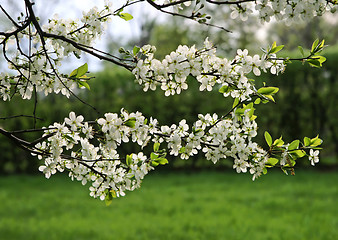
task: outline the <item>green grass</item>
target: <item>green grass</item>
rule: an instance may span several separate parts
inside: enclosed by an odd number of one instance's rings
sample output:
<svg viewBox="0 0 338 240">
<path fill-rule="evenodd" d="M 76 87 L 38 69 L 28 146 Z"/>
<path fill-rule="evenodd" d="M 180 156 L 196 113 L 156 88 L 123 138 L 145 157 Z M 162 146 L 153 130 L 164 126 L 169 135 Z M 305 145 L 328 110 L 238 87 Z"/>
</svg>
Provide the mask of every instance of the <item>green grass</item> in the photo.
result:
<svg viewBox="0 0 338 240">
<path fill-rule="evenodd" d="M 72 182 L 64 176 L 54 176 L 49 181 L 40 176 L 22 176 L 0 177 L 0 239 L 5 240 L 72 239 L 184 239 L 228 239 L 232 240 L 241 239 L 285 239 L 290 240 L 305 239 L 334 240 L 338 239 L 338 176 L 336 172 L 321 172 L 299 171 L 295 177 L 273 172 L 252 183 L 249 175 L 242 175 L 231 172 L 206 172 L 189 174 L 179 173 L 165 173 L 148 176 L 139 190 L 129 193 L 124 197 L 116 200 L 107 208 L 103 202 L 90 198 L 88 189 L 77 182 Z"/>
</svg>

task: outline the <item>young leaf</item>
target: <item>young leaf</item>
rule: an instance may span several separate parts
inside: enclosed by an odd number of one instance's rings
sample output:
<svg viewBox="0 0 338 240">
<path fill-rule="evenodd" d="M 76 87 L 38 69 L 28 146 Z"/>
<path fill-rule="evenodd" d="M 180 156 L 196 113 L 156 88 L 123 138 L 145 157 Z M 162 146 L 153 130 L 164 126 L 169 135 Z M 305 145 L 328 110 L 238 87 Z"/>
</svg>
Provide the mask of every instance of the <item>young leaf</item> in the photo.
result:
<svg viewBox="0 0 338 240">
<path fill-rule="evenodd" d="M 261 103 L 261 99 L 259 98 L 257 98 L 254 103 L 258 105 L 259 104 Z"/>
<path fill-rule="evenodd" d="M 225 85 L 223 86 L 219 89 L 220 94 L 221 93 L 227 93 L 229 90 L 229 86 Z"/>
<path fill-rule="evenodd" d="M 233 107 L 234 107 L 238 105 L 240 101 L 239 98 L 237 98 L 234 100 Z"/>
<path fill-rule="evenodd" d="M 156 161 L 152 161 L 151 164 L 154 168 L 155 167 L 159 165 L 160 164 Z"/>
<path fill-rule="evenodd" d="M 310 66 L 320 68 L 322 65 L 318 60 L 314 59 L 308 59 L 307 62 L 308 62 Z"/>
<path fill-rule="evenodd" d="M 298 48 L 303 57 L 304 57 L 304 51 L 302 47 L 300 46 L 298 46 Z"/>
<path fill-rule="evenodd" d="M 116 192 L 113 190 L 109 190 L 111 191 L 108 191 L 105 197 L 105 202 L 106 206 L 109 206 L 111 204 L 114 197 L 116 198 Z"/>
<path fill-rule="evenodd" d="M 272 95 L 264 95 L 264 96 L 274 102 L 275 102 L 275 100 Z"/>
<path fill-rule="evenodd" d="M 284 144 L 284 140 L 283 142 L 282 138 L 278 139 L 276 139 L 273 144 L 275 146 L 280 147 Z"/>
<path fill-rule="evenodd" d="M 153 146 L 153 148 L 154 152 L 158 152 L 160 145 L 160 143 L 159 142 L 155 142 Z"/>
<path fill-rule="evenodd" d="M 133 161 L 132 160 L 132 155 L 127 155 L 126 158 L 126 163 L 129 167 L 131 165 Z"/>
<path fill-rule="evenodd" d="M 186 149 L 185 147 L 181 147 L 181 150 L 180 148 L 179 153 L 183 153 L 187 150 Z"/>
<path fill-rule="evenodd" d="M 297 158 L 301 158 L 305 156 L 306 154 L 304 150 L 295 150 L 291 152 L 291 154 L 296 156 Z"/>
<path fill-rule="evenodd" d="M 275 158 L 269 158 L 267 162 L 266 163 L 267 167 L 271 167 L 275 166 L 278 162 L 279 160 Z"/>
<path fill-rule="evenodd" d="M 88 70 L 88 66 L 86 62 L 85 64 L 84 64 L 76 69 L 72 71 L 68 77 L 70 78 L 74 77 L 72 78 L 79 78 L 85 75 Z"/>
<path fill-rule="evenodd" d="M 265 139 L 269 147 L 272 145 L 272 138 L 270 134 L 266 131 L 265 130 L 265 135 L 264 133 Z"/>
<path fill-rule="evenodd" d="M 267 168 L 265 166 L 263 169 L 263 173 L 264 175 L 267 174 Z"/>
<path fill-rule="evenodd" d="M 315 147 L 321 145 L 322 144 L 322 140 L 317 136 L 316 138 L 311 139 L 311 144 L 310 145 L 311 147 Z"/>
<path fill-rule="evenodd" d="M 271 49 L 275 48 L 277 46 L 276 41 L 274 41 L 271 47 Z"/>
<path fill-rule="evenodd" d="M 132 18 L 133 20 L 133 16 L 131 14 L 127 13 L 121 13 L 120 12 L 119 17 L 127 21 L 131 20 Z"/>
<path fill-rule="evenodd" d="M 256 91 L 260 94 L 265 95 L 269 95 L 277 93 L 279 90 L 279 88 L 275 87 L 263 87 L 257 90 L 259 91 Z"/>
<path fill-rule="evenodd" d="M 74 70 L 70 73 L 68 77 L 71 78 L 76 76 L 77 74 L 77 69 Z"/>
<path fill-rule="evenodd" d="M 90 89 L 90 88 L 89 84 L 85 81 L 78 81 L 79 86 L 82 87 L 82 86 L 88 89 L 89 91 Z"/>
<path fill-rule="evenodd" d="M 270 50 L 270 54 L 273 54 L 278 52 L 283 49 L 284 45 L 279 45 L 281 46 L 277 46 L 273 48 Z"/>
<path fill-rule="evenodd" d="M 315 53 L 317 47 L 319 42 L 319 39 L 317 39 L 313 42 L 311 50 L 311 53 Z"/>
<path fill-rule="evenodd" d="M 140 50 L 140 47 L 136 46 L 134 46 L 133 50 L 133 54 L 134 56 L 137 55 Z"/>
<path fill-rule="evenodd" d="M 155 153 L 152 152 L 150 156 L 151 160 L 155 160 L 158 159 L 159 155 Z"/>
<path fill-rule="evenodd" d="M 168 164 L 169 163 L 167 159 L 165 158 L 159 158 L 155 161 L 162 165 Z"/>
<path fill-rule="evenodd" d="M 306 137 L 304 137 L 304 146 L 306 147 L 310 145 L 311 143 L 311 142 L 310 138 Z"/>
<path fill-rule="evenodd" d="M 88 70 L 88 66 L 86 62 L 85 64 L 84 64 L 77 69 L 77 72 L 76 77 L 78 78 L 86 74 Z"/>
<path fill-rule="evenodd" d="M 136 119 L 137 118 L 131 117 L 133 118 L 129 118 L 124 124 L 126 126 L 131 127 L 129 128 L 134 128 L 135 127 Z"/>
<path fill-rule="evenodd" d="M 288 147 L 288 150 L 291 151 L 299 148 L 299 142 L 301 141 L 298 140 L 294 140 L 293 143 L 292 141 Z"/>
<path fill-rule="evenodd" d="M 325 62 L 326 60 L 326 58 L 322 56 L 316 56 L 316 60 L 318 60 L 321 64 Z"/>
</svg>

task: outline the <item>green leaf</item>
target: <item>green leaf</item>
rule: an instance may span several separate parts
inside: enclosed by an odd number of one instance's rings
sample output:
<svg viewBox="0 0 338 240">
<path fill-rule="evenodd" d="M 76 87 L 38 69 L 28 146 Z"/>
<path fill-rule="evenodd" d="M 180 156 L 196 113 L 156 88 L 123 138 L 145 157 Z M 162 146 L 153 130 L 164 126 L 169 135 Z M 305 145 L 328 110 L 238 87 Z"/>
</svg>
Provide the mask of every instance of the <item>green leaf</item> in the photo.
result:
<svg viewBox="0 0 338 240">
<path fill-rule="evenodd" d="M 159 142 L 155 142 L 153 146 L 153 148 L 154 152 L 155 152 L 159 151 L 160 143 Z"/>
<path fill-rule="evenodd" d="M 271 167 L 275 166 L 278 162 L 279 160 L 275 158 L 269 158 L 267 162 L 266 161 L 266 165 L 269 165 L 266 167 Z"/>
<path fill-rule="evenodd" d="M 318 147 L 310 147 L 314 150 L 322 150 L 324 148 Z"/>
<path fill-rule="evenodd" d="M 276 139 L 273 144 L 275 146 L 280 147 L 284 144 L 284 140 L 283 142 L 282 138 L 278 139 Z"/>
<path fill-rule="evenodd" d="M 234 100 L 233 107 L 234 107 L 238 105 L 240 101 L 239 98 L 237 98 Z"/>
<path fill-rule="evenodd" d="M 126 121 L 125 121 L 124 125 L 130 127 L 130 128 L 134 128 L 135 127 L 136 119 L 137 118 L 133 117 L 131 118 L 130 118 Z"/>
<path fill-rule="evenodd" d="M 259 98 L 257 98 L 254 103 L 258 105 L 259 104 L 261 103 L 261 99 Z"/>
<path fill-rule="evenodd" d="M 223 86 L 219 89 L 220 94 L 221 93 L 228 93 L 226 92 L 230 91 L 230 87 L 226 85 L 225 85 Z"/>
<path fill-rule="evenodd" d="M 159 158 L 155 161 L 162 165 L 168 164 L 169 163 L 167 159 L 165 158 Z"/>
<path fill-rule="evenodd" d="M 272 145 L 272 138 L 270 134 L 269 134 L 266 130 L 264 134 L 265 138 L 265 139 L 269 147 Z"/>
<path fill-rule="evenodd" d="M 323 141 L 319 138 L 318 139 L 318 135 L 316 138 L 311 139 L 310 147 L 311 145 L 311 147 L 315 147 L 321 145 Z"/>
<path fill-rule="evenodd" d="M 132 159 L 132 155 L 127 155 L 126 158 L 126 163 L 129 167 L 132 163 L 134 161 Z"/>
<path fill-rule="evenodd" d="M 304 51 L 302 47 L 300 46 L 298 46 L 298 48 L 303 57 L 304 57 Z"/>
<path fill-rule="evenodd" d="M 291 154 L 298 158 L 301 158 L 305 156 L 306 154 L 304 150 L 295 150 L 289 153 L 291 153 Z"/>
<path fill-rule="evenodd" d="M 272 50 L 274 48 L 277 47 L 276 41 L 274 41 L 271 47 Z"/>
<path fill-rule="evenodd" d="M 264 175 L 267 174 L 267 168 L 265 166 L 263 169 L 263 173 Z"/>
<path fill-rule="evenodd" d="M 132 18 L 133 20 L 133 16 L 131 14 L 127 13 L 121 13 L 120 12 L 119 17 L 127 21 L 131 20 Z"/>
<path fill-rule="evenodd" d="M 158 159 L 159 155 L 155 153 L 152 152 L 150 156 L 151 160 L 155 160 Z"/>
<path fill-rule="evenodd" d="M 113 198 L 116 198 L 117 197 L 116 192 L 117 191 L 111 190 L 106 193 L 105 202 L 106 206 L 109 206 L 112 202 Z"/>
<path fill-rule="evenodd" d="M 79 78 L 83 76 L 87 73 L 88 69 L 88 66 L 86 62 L 85 64 L 84 64 L 71 72 L 71 74 L 67 77 L 72 78 L 72 77 L 75 78 Z"/>
<path fill-rule="evenodd" d="M 88 66 L 86 62 L 85 64 L 84 64 L 77 69 L 77 72 L 76 77 L 80 77 L 86 74 L 88 70 Z"/>
<path fill-rule="evenodd" d="M 316 39 L 313 43 L 312 45 L 311 52 L 314 53 L 318 45 L 319 41 L 319 39 Z"/>
<path fill-rule="evenodd" d="M 324 63 L 326 60 L 327 59 L 323 56 L 317 56 L 316 58 L 320 63 Z"/>
<path fill-rule="evenodd" d="M 288 147 L 288 150 L 291 151 L 299 148 L 299 142 L 301 141 L 298 140 L 294 140 L 293 143 L 292 141 Z"/>
<path fill-rule="evenodd" d="M 140 50 L 140 47 L 136 46 L 134 46 L 133 51 L 133 55 L 137 55 Z"/>
<path fill-rule="evenodd" d="M 320 68 L 322 65 L 320 61 L 316 59 L 308 59 L 307 62 L 310 66 Z"/>
<path fill-rule="evenodd" d="M 278 52 L 283 49 L 284 45 L 279 45 L 281 46 L 277 46 L 273 48 L 270 50 L 270 54 L 273 54 Z"/>
<path fill-rule="evenodd" d="M 235 112 L 236 115 L 240 116 L 244 114 L 245 110 L 246 109 L 241 108 L 237 108 Z"/>
<path fill-rule="evenodd" d="M 81 88 L 82 86 L 88 89 L 89 91 L 90 89 L 90 88 L 89 84 L 85 81 L 78 81 L 78 84 Z"/>
<path fill-rule="evenodd" d="M 152 161 L 151 164 L 154 168 L 155 167 L 159 165 L 160 164 L 156 161 Z"/>
<path fill-rule="evenodd" d="M 275 102 L 275 100 L 272 95 L 264 95 L 265 97 L 274 102 Z"/>
<path fill-rule="evenodd" d="M 304 137 L 304 146 L 306 147 L 310 145 L 311 143 L 311 142 L 310 138 L 306 137 Z"/>
<path fill-rule="evenodd" d="M 186 149 L 185 147 L 181 147 L 181 150 L 180 148 L 179 153 L 183 153 L 187 150 Z"/>
<path fill-rule="evenodd" d="M 77 69 L 74 70 L 70 73 L 68 77 L 71 78 L 76 76 L 77 74 Z"/>
<path fill-rule="evenodd" d="M 73 139 L 74 138 L 68 135 L 64 135 L 64 139 L 65 138 L 69 141 L 73 143 L 75 143 L 75 140 Z"/>
<path fill-rule="evenodd" d="M 275 87 L 263 87 L 257 90 L 259 91 L 256 91 L 260 94 L 265 95 L 271 95 L 277 93 L 279 90 L 279 88 Z"/>
<path fill-rule="evenodd" d="M 251 121 L 255 120 L 257 117 L 256 115 L 252 115 L 250 118 Z"/>
</svg>

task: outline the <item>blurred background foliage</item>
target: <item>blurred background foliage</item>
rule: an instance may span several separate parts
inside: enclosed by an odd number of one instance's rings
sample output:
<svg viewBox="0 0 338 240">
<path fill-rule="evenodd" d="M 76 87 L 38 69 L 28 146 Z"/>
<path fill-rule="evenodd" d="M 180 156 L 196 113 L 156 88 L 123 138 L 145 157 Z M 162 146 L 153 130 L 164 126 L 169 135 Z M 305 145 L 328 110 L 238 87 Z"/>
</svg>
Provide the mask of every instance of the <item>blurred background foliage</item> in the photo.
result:
<svg viewBox="0 0 338 240">
<path fill-rule="evenodd" d="M 318 133 L 324 141 L 320 166 L 333 168 L 338 164 L 338 144 L 338 53 L 337 36 L 338 32 L 337 21 L 330 16 L 322 18 L 316 18 L 307 24 L 303 23 L 289 29 L 283 24 L 274 23 L 264 27 L 265 31 L 258 31 L 258 26 L 255 20 L 240 22 L 229 20 L 228 13 L 218 17 L 216 9 L 210 9 L 215 15 L 215 24 L 227 23 L 226 27 L 235 33 L 231 34 L 212 28 L 208 28 L 198 25 L 191 25 L 179 18 L 169 22 L 160 23 L 153 19 L 144 20 L 140 26 L 141 32 L 139 38 L 131 39 L 126 45 L 126 49 L 131 48 L 135 45 L 141 46 L 148 43 L 155 45 L 157 49 L 156 58 L 162 58 L 180 44 L 192 45 L 196 43 L 200 43 L 208 36 L 218 48 L 219 54 L 226 57 L 233 58 L 236 48 L 248 48 L 251 54 L 257 53 L 258 47 L 277 41 L 278 45 L 284 44 L 288 51 L 284 56 L 299 57 L 296 46 L 301 45 L 309 48 L 316 38 L 325 39 L 329 46 L 325 51 L 324 55 L 327 59 L 323 69 L 315 69 L 298 62 L 289 65 L 284 73 L 276 77 L 266 73 L 256 81 L 261 86 L 265 81 L 268 85 L 280 87 L 280 90 L 276 97 L 277 104 L 258 105 L 256 112 L 259 129 L 259 134 L 256 138 L 258 143 L 265 147 L 263 136 L 264 131 L 268 130 L 275 139 L 282 135 L 285 140 L 289 141 L 307 136 L 312 137 Z M 225 99 L 218 91 L 208 92 L 198 92 L 199 84 L 192 78 L 188 79 L 189 89 L 181 94 L 176 96 L 165 97 L 161 89 L 154 92 L 143 92 L 140 86 L 135 83 L 133 75 L 126 70 L 105 64 L 104 70 L 90 74 L 96 77 L 89 82 L 91 90 L 80 90 L 76 93 L 83 100 L 96 107 L 100 115 L 73 97 L 69 99 L 57 95 L 39 96 L 37 107 L 37 116 L 44 120 L 37 120 L 37 127 L 47 126 L 55 121 L 60 122 L 72 111 L 84 115 L 86 120 L 95 120 L 107 112 L 119 112 L 122 107 L 129 111 L 140 111 L 147 117 L 154 116 L 163 125 L 177 123 L 182 119 L 186 119 L 190 123 L 196 121 L 198 114 L 215 113 L 222 115 L 230 110 L 232 103 L 232 99 Z M 39 161 L 14 145 L 1 134 L 0 139 L 0 173 L 30 173 L 37 172 Z M 34 103 L 15 98 L 9 102 L 0 102 L 0 117 L 6 117 L 21 114 L 32 115 Z M 229 160 L 214 166 L 200 155 L 187 161 L 172 157 L 166 169 L 179 168 L 226 167 L 232 166 Z M 33 127 L 33 119 L 21 117 L 4 120 L 0 120 L 0 126 L 8 130 L 28 129 Z M 112 39 L 108 47 L 110 52 L 117 52 L 118 39 Z M 132 151 L 140 151 L 132 145 L 126 145 L 121 148 L 121 154 Z M 41 134 L 20 135 L 28 140 L 38 138 Z"/>
</svg>

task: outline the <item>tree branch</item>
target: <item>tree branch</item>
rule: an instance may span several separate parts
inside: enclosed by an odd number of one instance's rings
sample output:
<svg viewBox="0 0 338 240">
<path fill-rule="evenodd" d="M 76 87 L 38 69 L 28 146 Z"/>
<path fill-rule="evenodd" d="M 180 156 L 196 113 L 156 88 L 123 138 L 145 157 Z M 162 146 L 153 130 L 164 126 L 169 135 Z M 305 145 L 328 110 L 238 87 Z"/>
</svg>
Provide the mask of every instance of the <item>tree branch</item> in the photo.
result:
<svg viewBox="0 0 338 240">
<path fill-rule="evenodd" d="M 144 0 L 148 3 L 153 7 L 161 12 L 174 16 L 176 16 L 194 21 L 207 26 L 215 27 L 219 29 L 223 30 L 227 32 L 231 32 L 231 31 L 223 27 L 215 25 L 205 22 L 200 22 L 198 17 L 200 14 L 198 11 L 196 15 L 195 12 L 192 12 L 191 16 L 189 16 L 182 14 L 172 12 L 164 10 L 163 8 L 165 8 L 171 6 L 177 5 L 176 2 L 163 5 L 159 5 L 154 2 L 151 0 Z M 182 3 L 187 1 L 178 1 L 181 3 Z"/>
</svg>

